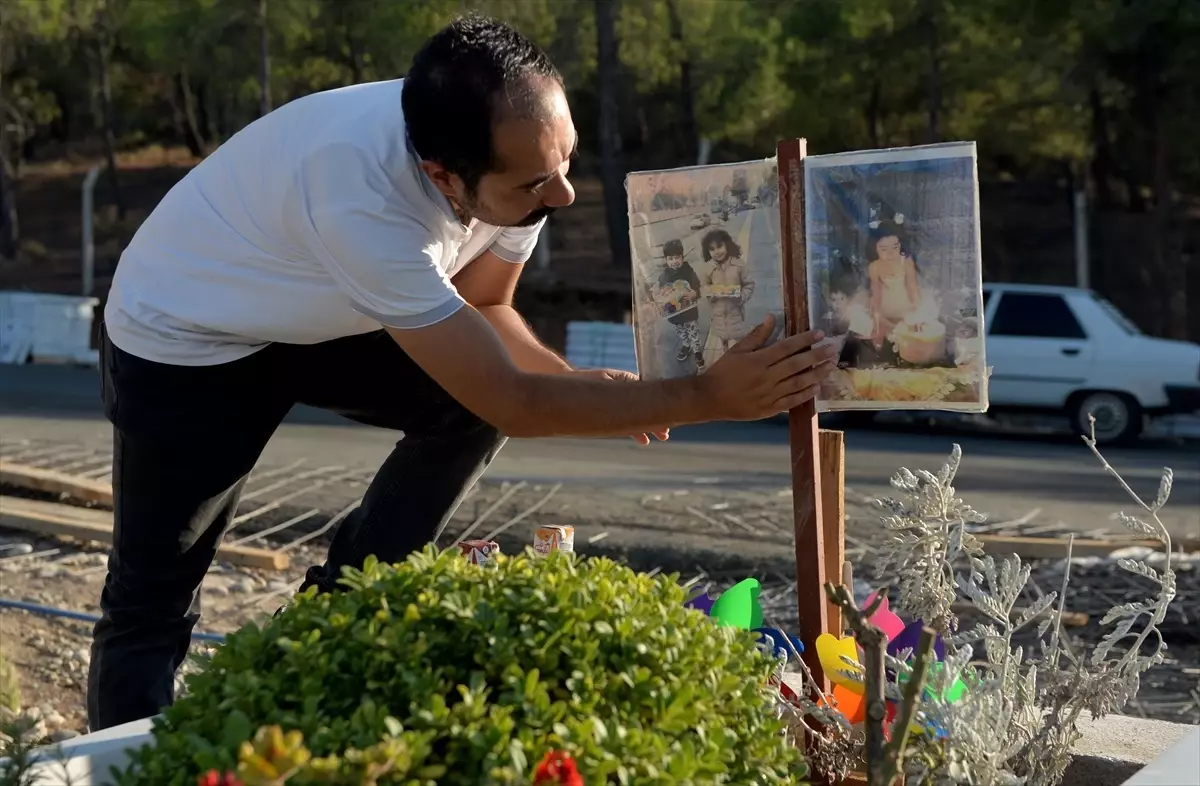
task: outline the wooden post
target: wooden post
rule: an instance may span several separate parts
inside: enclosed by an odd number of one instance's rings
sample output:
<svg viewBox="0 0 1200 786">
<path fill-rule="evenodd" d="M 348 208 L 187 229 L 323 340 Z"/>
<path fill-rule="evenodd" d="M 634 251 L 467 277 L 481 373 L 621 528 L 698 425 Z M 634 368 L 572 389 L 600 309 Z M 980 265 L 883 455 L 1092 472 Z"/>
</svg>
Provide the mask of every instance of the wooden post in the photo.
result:
<svg viewBox="0 0 1200 786">
<path fill-rule="evenodd" d="M 818 659 L 815 642 L 820 634 L 829 630 L 828 606 L 823 588 L 826 581 L 826 552 L 823 527 L 823 495 L 821 490 L 820 453 L 818 441 L 819 429 L 815 402 L 811 401 L 789 412 L 789 438 L 791 453 L 794 519 L 800 636 L 805 646 L 803 658 L 819 688 L 827 694 L 831 688 Z M 806 264 L 804 182 L 803 161 L 806 154 L 806 139 L 794 139 L 779 143 L 777 150 L 781 244 L 785 298 L 787 335 L 794 335 L 809 330 L 811 325 L 808 303 Z"/>
<path fill-rule="evenodd" d="M 825 570 L 828 581 L 841 582 L 845 557 L 845 459 L 844 433 L 839 431 L 821 430 L 819 434 L 820 462 L 820 486 L 822 494 L 822 511 L 821 528 L 824 541 Z M 841 608 L 835 603 L 827 599 L 828 632 L 840 637 L 844 631 Z M 853 586 L 847 588 L 853 593 Z"/>
</svg>

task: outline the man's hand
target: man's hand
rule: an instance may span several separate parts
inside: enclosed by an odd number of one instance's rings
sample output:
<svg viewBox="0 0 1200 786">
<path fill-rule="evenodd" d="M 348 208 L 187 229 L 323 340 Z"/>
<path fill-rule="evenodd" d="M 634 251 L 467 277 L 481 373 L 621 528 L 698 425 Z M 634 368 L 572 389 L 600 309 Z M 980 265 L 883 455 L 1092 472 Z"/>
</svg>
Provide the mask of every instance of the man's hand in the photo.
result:
<svg viewBox="0 0 1200 786">
<path fill-rule="evenodd" d="M 834 346 L 814 346 L 825 337 L 819 330 L 781 339 L 770 346 L 765 346 L 775 327 L 775 318 L 769 314 L 767 319 L 731 348 L 699 379 L 706 408 L 715 419 L 742 421 L 759 419 L 790 410 L 816 397 L 819 384 L 836 368 L 832 361 L 837 353 Z"/>
<path fill-rule="evenodd" d="M 639 379 L 637 375 L 627 371 L 615 369 L 581 369 L 573 371 L 577 375 L 594 379 L 610 381 L 637 382 Z M 643 433 L 630 436 L 642 446 L 650 445 L 652 436 L 660 441 L 666 441 L 669 437 L 669 429 L 664 428 L 647 434 Z"/>
</svg>

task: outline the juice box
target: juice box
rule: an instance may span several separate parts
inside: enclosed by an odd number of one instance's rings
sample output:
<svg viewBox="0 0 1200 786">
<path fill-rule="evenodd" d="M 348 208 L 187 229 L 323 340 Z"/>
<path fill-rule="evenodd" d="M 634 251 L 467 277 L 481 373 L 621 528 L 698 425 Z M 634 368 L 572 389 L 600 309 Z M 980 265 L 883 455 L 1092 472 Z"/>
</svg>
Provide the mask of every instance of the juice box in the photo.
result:
<svg viewBox="0 0 1200 786">
<path fill-rule="evenodd" d="M 552 525 L 539 527 L 535 530 L 534 539 L 534 549 L 538 554 L 546 555 L 554 551 L 574 552 L 574 532 L 573 527 Z"/>
<path fill-rule="evenodd" d="M 471 563 L 482 565 L 489 563 L 495 555 L 500 553 L 498 544 L 492 541 L 482 540 L 467 540 L 457 543 L 463 554 Z"/>
</svg>

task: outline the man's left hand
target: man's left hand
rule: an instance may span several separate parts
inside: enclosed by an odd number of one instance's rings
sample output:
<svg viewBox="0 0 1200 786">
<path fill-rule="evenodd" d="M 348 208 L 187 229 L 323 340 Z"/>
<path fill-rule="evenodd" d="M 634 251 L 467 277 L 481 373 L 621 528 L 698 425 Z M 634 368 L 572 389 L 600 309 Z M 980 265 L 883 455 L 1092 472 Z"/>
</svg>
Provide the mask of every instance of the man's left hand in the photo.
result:
<svg viewBox="0 0 1200 786">
<path fill-rule="evenodd" d="M 606 381 L 635 382 L 640 378 L 635 374 L 624 370 L 614 369 L 576 369 L 574 373 L 583 376 Z M 669 429 L 663 429 L 655 432 L 631 435 L 632 439 L 643 445 L 650 445 L 652 437 L 660 441 L 666 441 L 669 437 Z"/>
</svg>

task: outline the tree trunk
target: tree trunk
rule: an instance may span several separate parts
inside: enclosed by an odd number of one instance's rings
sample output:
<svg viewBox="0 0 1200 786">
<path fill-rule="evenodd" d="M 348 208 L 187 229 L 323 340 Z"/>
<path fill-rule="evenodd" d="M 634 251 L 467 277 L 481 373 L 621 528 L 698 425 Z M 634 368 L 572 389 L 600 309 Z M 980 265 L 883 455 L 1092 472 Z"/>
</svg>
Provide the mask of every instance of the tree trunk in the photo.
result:
<svg viewBox="0 0 1200 786">
<path fill-rule="evenodd" d="M 15 259 L 19 240 L 19 227 L 14 180 L 15 168 L 10 173 L 9 146 L 10 146 L 8 108 L 3 99 L 3 70 L 0 68 L 0 260 Z M 0 24 L 0 52 L 6 43 L 4 39 L 4 26 Z M 14 146 L 14 154 L 19 156 L 20 144 Z"/>
<path fill-rule="evenodd" d="M 222 138 L 222 129 L 220 121 L 220 109 L 217 96 L 217 90 L 214 86 L 214 80 L 211 76 L 202 81 L 199 96 L 201 103 L 201 109 L 205 124 L 207 136 L 211 146 L 215 148 L 221 144 Z"/>
<path fill-rule="evenodd" d="M 272 110 L 271 84 L 271 69 L 269 39 L 269 27 L 267 11 L 268 0 L 258 0 L 258 18 L 260 38 L 259 43 L 259 79 L 260 85 L 259 116 L 264 116 Z"/>
<path fill-rule="evenodd" d="M 599 99 L 599 136 L 600 162 L 610 246 L 614 265 L 627 268 L 630 264 L 630 251 L 623 183 L 624 177 L 621 162 L 621 143 L 618 108 L 617 83 L 619 68 L 618 46 L 614 17 L 614 0 L 593 0 L 597 32 Z"/>
<path fill-rule="evenodd" d="M 928 143 L 940 142 L 940 112 L 942 100 L 941 91 L 942 87 L 939 32 L 937 13 L 937 0 L 929 0 L 926 12 L 926 20 L 928 35 L 928 50 L 929 62 L 928 85 Z"/>
<path fill-rule="evenodd" d="M 682 23 L 678 7 L 678 0 L 667 0 L 667 7 L 669 18 L 670 36 L 680 53 L 680 78 L 679 85 L 681 102 L 683 147 L 686 152 L 682 163 L 689 166 L 698 163 L 700 152 L 700 137 L 694 105 L 693 80 L 693 65 L 684 40 Z"/>
<path fill-rule="evenodd" d="M 0 260 L 12 260 L 16 257 L 19 240 L 19 225 L 14 181 L 11 175 L 6 142 L 3 130 L 0 130 Z"/>
<path fill-rule="evenodd" d="M 1170 152 L 1166 129 L 1167 123 L 1166 118 L 1160 116 L 1155 123 L 1153 148 L 1154 170 L 1154 219 L 1156 242 L 1155 260 L 1158 266 L 1158 284 L 1164 294 L 1164 335 L 1168 338 L 1188 340 L 1187 295 L 1187 278 L 1186 261 L 1176 229 L 1174 218 L 1174 205 L 1170 166 Z"/>
<path fill-rule="evenodd" d="M 196 110 L 196 100 L 191 88 L 186 64 L 182 64 L 175 75 L 175 90 L 178 96 L 178 102 L 181 108 L 183 119 L 184 142 L 193 156 L 197 158 L 203 158 L 206 154 L 206 143 L 201 132 Z"/>
<path fill-rule="evenodd" d="M 337 19 L 344 30 L 346 58 L 346 64 L 350 69 L 353 84 L 358 84 L 364 81 L 365 68 L 363 48 L 355 32 L 355 27 L 359 20 L 356 14 L 352 14 L 350 10 L 351 4 L 344 0 L 337 6 L 338 12 Z"/>
<path fill-rule="evenodd" d="M 97 10 L 95 44 L 97 75 L 99 82 L 102 116 L 104 147 L 111 201 L 116 207 L 118 219 L 123 220 L 125 216 L 125 209 L 120 191 L 119 180 L 115 158 L 115 137 L 109 62 L 111 42 L 104 6 Z"/>
<path fill-rule="evenodd" d="M 881 129 L 882 80 L 877 72 L 872 78 L 869 98 L 865 113 L 869 140 L 871 148 L 881 148 Z"/>
<path fill-rule="evenodd" d="M 1089 90 L 1089 101 L 1091 116 L 1092 149 L 1091 172 L 1096 191 L 1097 209 L 1102 210 L 1112 210 L 1115 205 L 1112 184 L 1114 161 L 1106 111 L 1103 104 L 1103 100 L 1098 87 L 1094 83 Z"/>
<path fill-rule="evenodd" d="M 363 82 L 365 69 L 362 49 L 356 38 L 348 30 L 347 35 L 347 46 L 349 65 L 351 72 L 353 83 L 358 84 Z"/>
</svg>

